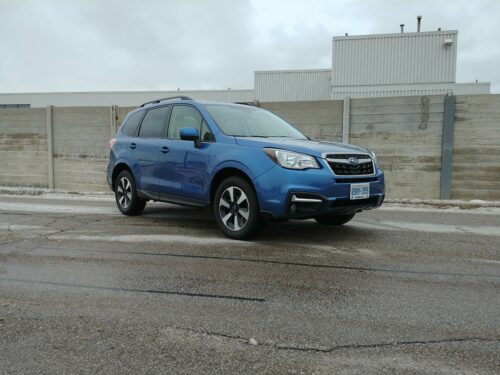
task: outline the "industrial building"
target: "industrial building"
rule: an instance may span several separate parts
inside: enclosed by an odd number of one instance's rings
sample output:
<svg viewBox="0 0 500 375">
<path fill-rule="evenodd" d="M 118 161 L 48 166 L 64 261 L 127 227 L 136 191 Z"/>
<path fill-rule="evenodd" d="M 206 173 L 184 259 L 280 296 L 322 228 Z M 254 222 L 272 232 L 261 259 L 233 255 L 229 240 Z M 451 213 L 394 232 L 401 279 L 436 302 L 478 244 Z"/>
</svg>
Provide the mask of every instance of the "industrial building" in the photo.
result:
<svg viewBox="0 0 500 375">
<path fill-rule="evenodd" d="M 403 26 L 400 33 L 333 37 L 332 56 L 332 66 L 326 69 L 300 70 L 254 71 L 254 88 L 241 90 L 136 91 L 84 92 L 12 93 L 0 93 L 0 108 L 30 107 L 34 108 L 52 105 L 60 107 L 72 106 L 107 106 L 116 105 L 126 107 L 135 106 L 157 98 L 178 95 L 185 95 L 201 100 L 210 100 L 228 102 L 276 102 L 299 101 L 338 100 L 348 97 L 355 98 L 454 94 L 461 95 L 490 94 L 490 82 L 456 83 L 457 49 L 458 30 L 403 33 Z"/>
</svg>

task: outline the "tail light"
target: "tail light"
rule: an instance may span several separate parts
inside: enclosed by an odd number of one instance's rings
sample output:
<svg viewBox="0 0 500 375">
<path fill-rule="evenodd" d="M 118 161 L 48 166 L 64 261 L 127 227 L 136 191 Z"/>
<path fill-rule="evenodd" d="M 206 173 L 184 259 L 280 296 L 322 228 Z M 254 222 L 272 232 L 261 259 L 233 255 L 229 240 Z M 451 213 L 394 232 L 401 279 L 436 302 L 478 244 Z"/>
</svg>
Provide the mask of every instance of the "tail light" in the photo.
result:
<svg viewBox="0 0 500 375">
<path fill-rule="evenodd" d="M 113 138 L 109 140 L 108 143 L 109 149 L 112 149 L 116 142 L 116 140 L 117 139 Z"/>
</svg>

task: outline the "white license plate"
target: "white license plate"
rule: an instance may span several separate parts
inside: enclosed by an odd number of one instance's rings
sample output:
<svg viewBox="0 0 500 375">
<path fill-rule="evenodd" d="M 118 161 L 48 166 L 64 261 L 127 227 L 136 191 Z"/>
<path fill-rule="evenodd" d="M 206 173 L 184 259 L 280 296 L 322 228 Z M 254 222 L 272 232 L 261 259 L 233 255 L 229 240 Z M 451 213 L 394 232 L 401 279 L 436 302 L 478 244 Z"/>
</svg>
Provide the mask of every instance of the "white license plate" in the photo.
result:
<svg viewBox="0 0 500 375">
<path fill-rule="evenodd" d="M 368 183 L 361 183 L 357 184 L 351 184 L 350 189 L 350 199 L 353 200 L 364 199 L 369 198 L 370 192 L 370 184 Z"/>
</svg>

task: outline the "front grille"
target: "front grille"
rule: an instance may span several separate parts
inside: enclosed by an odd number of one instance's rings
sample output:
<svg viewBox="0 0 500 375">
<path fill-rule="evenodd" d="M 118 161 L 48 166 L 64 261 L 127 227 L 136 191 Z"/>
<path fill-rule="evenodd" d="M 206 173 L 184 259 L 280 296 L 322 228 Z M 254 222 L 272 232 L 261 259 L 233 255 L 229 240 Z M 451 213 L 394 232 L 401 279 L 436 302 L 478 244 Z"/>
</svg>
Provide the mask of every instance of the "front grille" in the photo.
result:
<svg viewBox="0 0 500 375">
<path fill-rule="evenodd" d="M 370 175 L 374 174 L 374 166 L 372 160 L 370 156 L 365 154 L 330 154 L 326 155 L 326 159 L 330 167 L 335 175 L 343 176 L 360 175 Z"/>
</svg>

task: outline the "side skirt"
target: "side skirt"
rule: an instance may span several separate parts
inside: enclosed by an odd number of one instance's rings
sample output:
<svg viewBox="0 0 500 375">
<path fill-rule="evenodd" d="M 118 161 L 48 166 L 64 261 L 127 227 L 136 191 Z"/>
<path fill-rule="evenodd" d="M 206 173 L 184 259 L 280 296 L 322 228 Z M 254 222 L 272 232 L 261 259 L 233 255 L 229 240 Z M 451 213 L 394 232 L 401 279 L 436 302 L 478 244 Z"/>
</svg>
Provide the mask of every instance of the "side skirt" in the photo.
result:
<svg viewBox="0 0 500 375">
<path fill-rule="evenodd" d="M 197 207 L 210 207 L 210 202 L 208 202 L 187 198 L 177 196 L 173 195 L 160 193 L 160 194 L 154 192 L 143 190 L 137 190 L 137 193 L 140 198 L 150 200 L 163 202 L 183 205 Z"/>
</svg>

